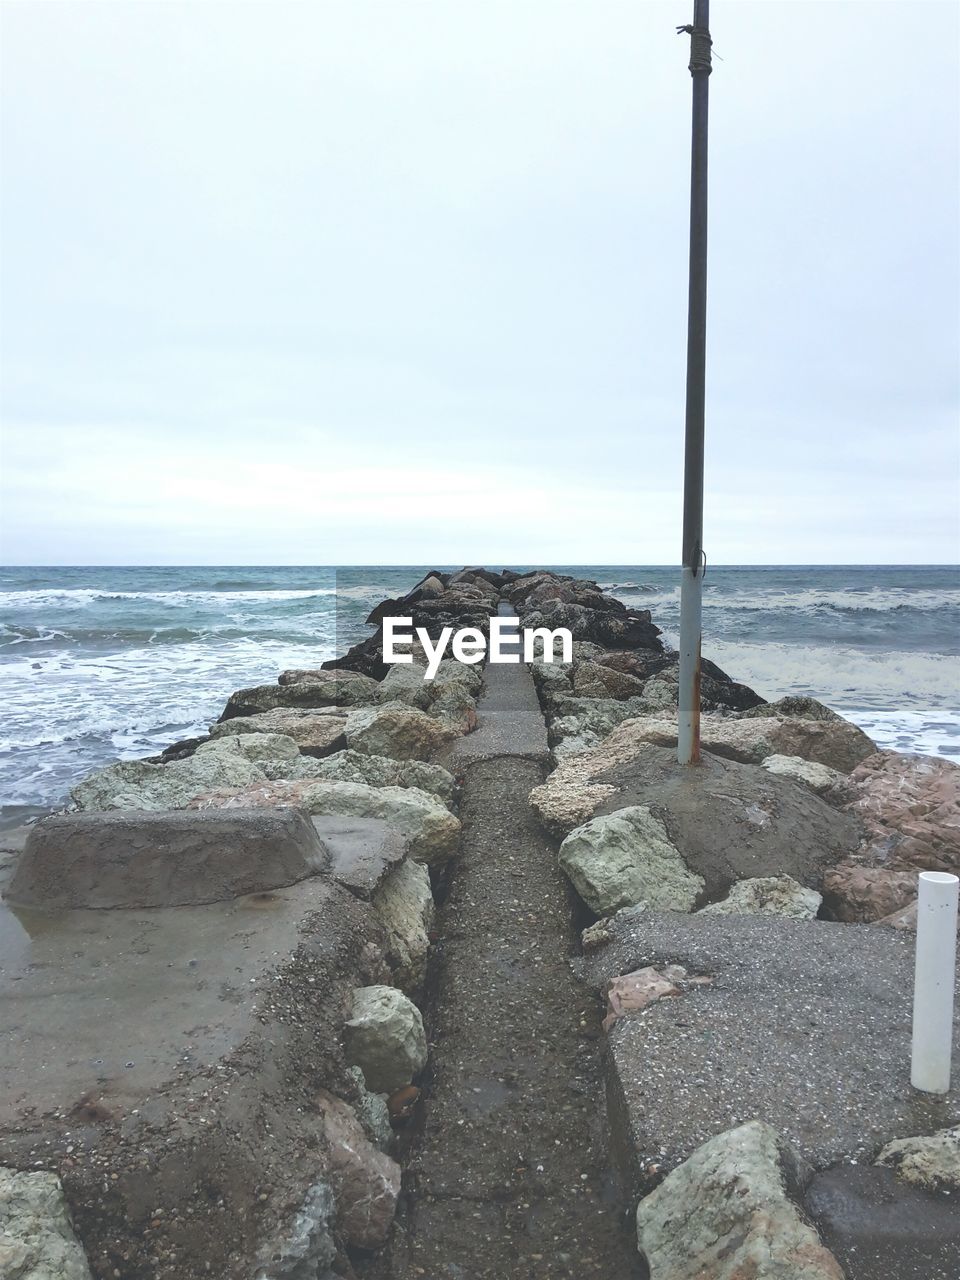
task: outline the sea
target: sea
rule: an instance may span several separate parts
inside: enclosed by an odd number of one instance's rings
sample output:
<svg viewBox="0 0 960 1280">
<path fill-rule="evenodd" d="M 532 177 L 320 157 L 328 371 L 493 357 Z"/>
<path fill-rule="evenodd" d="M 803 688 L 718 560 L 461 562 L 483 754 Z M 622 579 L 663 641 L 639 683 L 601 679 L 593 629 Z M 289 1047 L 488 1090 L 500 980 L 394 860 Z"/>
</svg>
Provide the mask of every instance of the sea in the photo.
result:
<svg viewBox="0 0 960 1280">
<path fill-rule="evenodd" d="M 364 618 L 379 600 L 404 594 L 431 568 L 460 567 L 422 565 L 402 567 L 23 567 L 0 569 L 0 797 L 5 827 L 63 804 L 76 780 L 111 761 L 152 755 L 176 740 L 200 734 L 218 717 L 232 689 L 275 680 L 281 669 L 315 667 L 369 633 Z M 772 700 L 786 694 L 812 694 L 862 727 L 883 748 L 960 759 L 960 574 L 955 566 L 723 566 L 709 568 L 704 585 L 703 652 L 732 676 Z M 666 642 L 676 647 L 679 618 L 679 571 L 671 566 L 550 566 L 598 582 L 629 606 L 649 609 Z"/>
</svg>

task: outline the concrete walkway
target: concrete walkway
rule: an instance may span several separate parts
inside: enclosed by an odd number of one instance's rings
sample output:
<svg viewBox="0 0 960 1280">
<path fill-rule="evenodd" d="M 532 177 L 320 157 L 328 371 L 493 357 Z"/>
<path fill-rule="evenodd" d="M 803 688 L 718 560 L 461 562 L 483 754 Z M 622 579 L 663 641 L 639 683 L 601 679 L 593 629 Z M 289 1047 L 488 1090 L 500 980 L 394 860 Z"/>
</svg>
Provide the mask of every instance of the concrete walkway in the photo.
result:
<svg viewBox="0 0 960 1280">
<path fill-rule="evenodd" d="M 464 774 L 463 854 L 443 913 L 438 999 L 429 1021 L 432 1080 L 427 1099 L 425 1128 L 408 1165 L 405 1182 L 410 1192 L 394 1233 L 391 1257 L 381 1259 L 378 1275 L 391 1280 L 521 1280 L 595 1277 L 622 1280 L 643 1275 L 633 1232 L 620 1216 L 620 1201 L 608 1174 L 597 1047 L 597 1011 L 589 993 L 573 978 L 568 961 L 574 942 L 571 899 L 552 844 L 539 827 L 528 805 L 529 790 L 542 781 L 547 753 L 546 733 L 530 672 L 523 665 L 487 665 L 478 730 L 459 744 L 449 763 Z"/>
</svg>

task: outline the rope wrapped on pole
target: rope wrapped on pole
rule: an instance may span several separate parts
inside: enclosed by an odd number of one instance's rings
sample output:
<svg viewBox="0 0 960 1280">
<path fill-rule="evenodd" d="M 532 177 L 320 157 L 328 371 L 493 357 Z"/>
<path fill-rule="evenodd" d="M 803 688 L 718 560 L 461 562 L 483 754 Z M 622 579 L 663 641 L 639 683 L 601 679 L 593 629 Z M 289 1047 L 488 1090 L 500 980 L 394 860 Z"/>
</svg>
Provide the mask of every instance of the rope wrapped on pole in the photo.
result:
<svg viewBox="0 0 960 1280">
<path fill-rule="evenodd" d="M 677 34 L 685 33 L 691 35 L 691 51 L 689 67 L 691 74 L 704 72 L 709 75 L 712 70 L 712 40 L 708 28 L 686 24 L 677 27 Z"/>
</svg>

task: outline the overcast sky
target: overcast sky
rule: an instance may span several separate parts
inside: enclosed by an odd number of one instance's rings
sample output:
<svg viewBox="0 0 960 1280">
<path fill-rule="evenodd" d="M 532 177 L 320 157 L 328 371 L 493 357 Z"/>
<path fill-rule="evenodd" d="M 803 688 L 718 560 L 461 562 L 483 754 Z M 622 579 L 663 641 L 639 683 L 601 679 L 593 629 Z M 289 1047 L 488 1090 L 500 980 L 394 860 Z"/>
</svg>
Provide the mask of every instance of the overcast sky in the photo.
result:
<svg viewBox="0 0 960 1280">
<path fill-rule="evenodd" d="M 676 563 L 680 549 L 690 122 L 689 38 L 675 35 L 693 4 L 652 0 L 315 0 L 308 2 L 5 0 L 2 12 L 3 562 L 10 564 L 539 562 Z M 713 0 L 711 183 L 705 549 L 712 563 L 939 562 L 958 560 L 958 298 L 958 5 L 924 0 Z"/>
</svg>

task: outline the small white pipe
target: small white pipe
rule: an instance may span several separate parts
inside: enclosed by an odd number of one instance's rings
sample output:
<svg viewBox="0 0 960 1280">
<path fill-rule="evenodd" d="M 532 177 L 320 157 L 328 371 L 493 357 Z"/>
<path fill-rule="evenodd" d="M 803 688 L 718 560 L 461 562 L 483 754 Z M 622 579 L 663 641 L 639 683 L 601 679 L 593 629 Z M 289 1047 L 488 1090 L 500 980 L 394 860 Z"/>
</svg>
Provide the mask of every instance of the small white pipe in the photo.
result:
<svg viewBox="0 0 960 1280">
<path fill-rule="evenodd" d="M 912 1042 L 911 1083 L 915 1089 L 944 1095 L 950 1088 L 955 981 L 959 878 L 955 875 L 937 872 L 921 872 L 919 878 Z"/>
<path fill-rule="evenodd" d="M 690 764 L 699 758 L 699 678 L 703 573 L 684 566 L 682 570 L 681 585 L 679 653 L 680 653 L 677 757 L 680 764 Z"/>
</svg>

